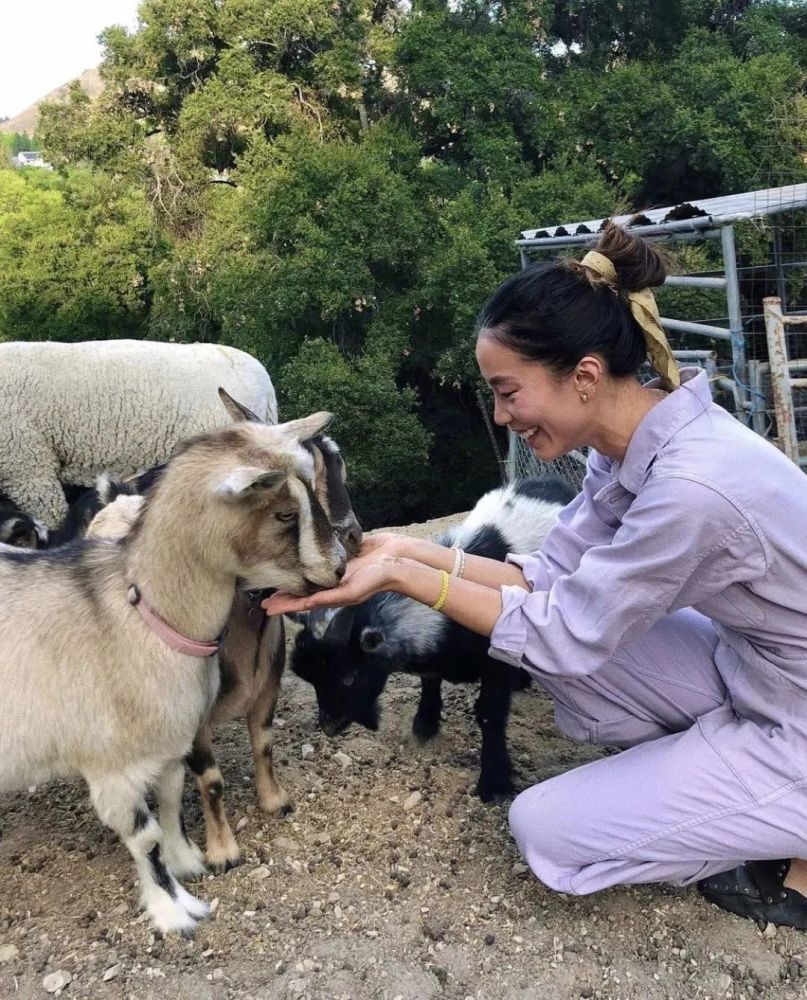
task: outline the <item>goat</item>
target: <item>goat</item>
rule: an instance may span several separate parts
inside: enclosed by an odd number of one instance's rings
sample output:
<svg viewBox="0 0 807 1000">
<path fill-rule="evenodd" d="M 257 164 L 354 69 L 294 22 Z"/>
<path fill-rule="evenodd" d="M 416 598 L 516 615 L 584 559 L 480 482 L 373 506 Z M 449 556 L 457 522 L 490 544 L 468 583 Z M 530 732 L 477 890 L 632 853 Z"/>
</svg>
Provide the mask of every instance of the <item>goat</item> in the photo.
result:
<svg viewBox="0 0 807 1000">
<path fill-rule="evenodd" d="M 264 591 L 246 593 L 236 589 L 219 658 L 221 680 L 218 697 L 196 735 L 187 762 L 198 782 L 205 823 L 206 835 L 205 862 L 216 871 L 225 871 L 240 862 L 240 851 L 226 815 L 223 800 L 223 780 L 213 754 L 213 729 L 222 722 L 246 718 L 255 768 L 256 788 L 259 808 L 266 813 L 284 813 L 292 809 L 288 795 L 275 778 L 272 755 L 273 741 L 272 724 L 285 664 L 285 631 L 282 616 L 266 616 L 260 606 Z M 354 513 L 347 488 L 345 466 L 339 448 L 330 437 L 321 434 L 304 443 L 314 460 L 316 496 L 348 555 L 357 555 L 361 541 L 361 528 Z M 107 502 L 90 524 L 87 534 L 121 538 L 131 527 L 142 499 L 137 493 L 148 493 L 160 476 L 163 467 L 158 467 L 129 482 L 119 482 L 107 476 L 100 478 L 94 496 L 80 498 L 78 516 L 72 516 L 72 524 L 79 523 L 90 511 Z M 223 400 L 234 420 L 260 421 L 248 408 Z"/>
<path fill-rule="evenodd" d="M 146 498 L 129 533 L 119 544 L 99 539 L 81 540 L 51 551 L 26 551 L 5 546 L 0 549 L 0 687 L 3 691 L 4 724 L 0 729 L 0 792 L 60 777 L 83 776 L 99 817 L 121 837 L 134 859 L 142 889 L 142 903 L 157 930 L 189 932 L 210 909 L 176 881 L 202 872 L 201 852 L 187 838 L 180 819 L 185 758 L 219 688 L 218 638 L 230 611 L 237 579 L 244 588 L 281 588 L 301 595 L 339 583 L 347 558 L 315 494 L 313 457 L 303 444 L 325 429 L 331 414 L 319 413 L 279 426 L 243 423 L 197 436 L 180 445 Z M 145 794 L 155 785 L 162 827 L 149 808 Z"/>
<path fill-rule="evenodd" d="M 0 494 L 0 543 L 20 548 L 41 549 L 47 546 L 49 533 L 47 527 L 41 522 L 20 510 L 6 495 Z"/>
<path fill-rule="evenodd" d="M 399 671 L 421 675 L 421 696 L 412 730 L 420 739 L 432 738 L 439 730 L 442 705 L 441 686 L 443 679 L 452 683 L 482 682 L 474 711 L 482 733 L 481 766 L 477 792 L 484 802 L 512 792 L 511 767 L 505 732 L 512 692 L 530 684 L 525 672 L 488 657 L 489 639 L 474 633 L 425 606 L 397 593 L 382 593 L 355 607 L 312 611 L 301 617 L 305 627 L 296 636 L 292 662 L 292 671 L 315 687 L 321 728 L 333 736 L 355 721 L 371 730 L 378 729 L 378 699 L 391 673 Z M 527 552 L 537 550 L 562 509 L 575 495 L 566 482 L 550 477 L 527 480 L 492 491 L 482 497 L 464 523 L 445 532 L 437 541 L 444 545 L 458 545 L 470 554 L 503 560 L 508 552 Z"/>
</svg>

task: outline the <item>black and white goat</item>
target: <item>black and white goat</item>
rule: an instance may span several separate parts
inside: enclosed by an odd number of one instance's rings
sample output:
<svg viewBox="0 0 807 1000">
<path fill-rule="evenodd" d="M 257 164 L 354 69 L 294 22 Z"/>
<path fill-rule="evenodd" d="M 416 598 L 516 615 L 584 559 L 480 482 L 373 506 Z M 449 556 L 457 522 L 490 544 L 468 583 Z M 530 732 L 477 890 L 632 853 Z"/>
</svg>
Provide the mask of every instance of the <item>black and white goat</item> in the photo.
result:
<svg viewBox="0 0 807 1000">
<path fill-rule="evenodd" d="M 99 817 L 121 837 L 135 860 L 145 908 L 158 930 L 189 932 L 209 907 L 183 889 L 176 878 L 199 873 L 200 852 L 186 837 L 180 818 L 185 758 L 219 688 L 218 640 L 231 609 L 237 579 L 250 588 L 276 587 L 300 594 L 335 585 L 344 573 L 346 554 L 315 494 L 313 457 L 303 443 L 323 431 L 331 415 L 318 414 L 277 426 L 241 423 L 194 438 L 181 445 L 152 489 L 124 541 L 83 540 L 52 551 L 36 552 L 0 546 L 0 686 L 4 718 L 0 731 L 0 793 L 58 777 L 84 776 Z M 159 824 L 145 797 L 150 786 L 157 789 Z"/>
<path fill-rule="evenodd" d="M 355 721 L 372 730 L 378 729 L 378 699 L 393 671 L 421 675 L 422 691 L 412 730 L 421 740 L 436 735 L 440 725 L 442 680 L 453 683 L 482 682 L 474 711 L 482 733 L 481 769 L 476 791 L 485 802 L 512 791 L 511 768 L 505 733 L 512 691 L 528 686 L 527 674 L 488 656 L 489 640 L 470 631 L 424 605 L 396 593 L 382 593 L 357 606 L 313 611 L 302 617 L 304 626 L 296 639 L 291 669 L 315 687 L 321 728 L 333 736 Z M 435 539 L 442 545 L 457 545 L 469 553 L 503 561 L 508 552 L 525 553 L 538 549 L 563 508 L 575 493 L 562 479 L 545 477 L 525 480 L 484 494 L 464 522 Z"/>
</svg>

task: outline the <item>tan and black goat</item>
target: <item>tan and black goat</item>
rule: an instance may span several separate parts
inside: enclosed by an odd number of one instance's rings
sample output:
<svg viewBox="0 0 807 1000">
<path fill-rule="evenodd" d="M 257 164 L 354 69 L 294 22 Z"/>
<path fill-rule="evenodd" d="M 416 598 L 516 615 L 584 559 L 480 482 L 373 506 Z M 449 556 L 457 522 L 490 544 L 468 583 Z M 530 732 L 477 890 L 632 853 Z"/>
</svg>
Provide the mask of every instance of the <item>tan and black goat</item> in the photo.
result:
<svg viewBox="0 0 807 1000">
<path fill-rule="evenodd" d="M 236 589 L 219 658 L 221 680 L 218 697 L 197 733 L 187 762 L 197 779 L 205 822 L 206 836 L 205 861 L 215 871 L 224 871 L 240 862 L 240 850 L 227 817 L 223 799 L 224 783 L 213 752 L 213 730 L 222 723 L 245 718 L 255 767 L 255 784 L 259 808 L 266 813 L 284 813 L 290 808 L 290 798 L 275 776 L 273 762 L 273 720 L 286 658 L 283 616 L 267 616 L 259 606 L 263 593 Z M 363 537 L 347 491 L 345 465 L 339 448 L 332 439 L 322 433 L 303 443 L 313 461 L 315 495 L 349 556 L 356 555 Z M 126 484 L 107 479 L 98 484 L 99 502 L 111 504 L 98 513 L 88 529 L 88 535 L 99 534 L 112 538 L 121 537 L 135 518 L 140 497 L 128 495 L 152 484 L 160 475 L 153 470 Z M 222 393 L 222 400 L 235 421 L 260 422 L 254 414 Z"/>
<path fill-rule="evenodd" d="M 56 778 L 83 776 L 100 819 L 119 834 L 133 856 L 142 888 L 142 902 L 158 930 L 188 932 L 209 909 L 176 881 L 199 872 L 199 851 L 186 839 L 180 818 L 185 758 L 219 690 L 218 639 L 230 614 L 237 580 L 247 589 L 278 588 L 301 594 L 336 585 L 344 571 L 347 556 L 315 493 L 315 458 L 305 443 L 325 429 L 331 415 L 322 413 L 276 426 L 244 422 L 191 439 L 180 446 L 148 494 L 130 531 L 120 543 L 88 538 L 48 552 L 0 546 L 0 689 L 3 693 L 3 723 L 0 727 L 0 792 Z M 161 823 L 151 812 L 146 796 L 150 787 L 156 788 Z"/>
</svg>

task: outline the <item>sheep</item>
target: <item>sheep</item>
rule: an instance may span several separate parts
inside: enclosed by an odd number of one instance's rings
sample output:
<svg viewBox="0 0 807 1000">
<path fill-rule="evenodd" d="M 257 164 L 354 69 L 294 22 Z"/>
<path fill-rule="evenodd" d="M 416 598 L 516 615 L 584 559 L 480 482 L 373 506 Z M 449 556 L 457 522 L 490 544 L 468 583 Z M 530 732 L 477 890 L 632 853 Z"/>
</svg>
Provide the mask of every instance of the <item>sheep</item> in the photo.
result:
<svg viewBox="0 0 807 1000">
<path fill-rule="evenodd" d="M 216 401 L 215 390 L 221 385 L 269 423 L 277 422 L 277 403 L 271 380 L 261 364 L 245 352 L 219 345 L 118 340 L 67 344 L 54 342 L 0 343 L 0 488 L 18 507 L 53 529 L 63 521 L 68 510 L 62 483 L 90 487 L 98 474 L 107 469 L 124 478 L 165 460 L 181 439 L 223 426 L 228 420 Z"/>
<path fill-rule="evenodd" d="M 314 462 L 304 443 L 325 429 L 331 414 L 319 413 L 278 426 L 242 423 L 199 435 L 180 445 L 146 499 L 124 541 L 80 540 L 54 550 L 36 551 L 0 547 L 0 679 L 4 716 L 0 734 L 0 791 L 9 791 L 51 779 L 79 775 L 86 780 L 97 815 L 121 837 L 133 857 L 141 885 L 143 906 L 158 931 L 189 933 L 209 909 L 178 883 L 204 872 L 200 850 L 186 837 L 180 818 L 185 759 L 202 719 L 215 701 L 219 686 L 218 651 L 237 580 L 246 588 L 278 587 L 301 595 L 339 583 L 347 557 L 317 499 L 313 484 Z M 150 811 L 145 794 L 155 785 L 161 825 Z"/>
<path fill-rule="evenodd" d="M 242 856 L 227 818 L 223 801 L 223 778 L 213 755 L 213 730 L 220 723 L 246 717 L 255 767 L 257 796 L 260 809 L 268 813 L 285 813 L 291 809 L 289 796 L 275 778 L 272 756 L 272 723 L 285 664 L 285 633 L 282 616 L 267 616 L 260 607 L 263 591 L 248 593 L 236 591 L 219 657 L 221 681 L 218 697 L 195 737 L 187 762 L 197 779 L 205 821 L 206 837 L 205 860 L 209 867 L 221 873 L 238 864 Z M 347 490 L 344 460 L 336 443 L 327 435 L 317 435 L 305 444 L 315 461 L 316 496 L 349 556 L 357 554 L 363 536 Z M 94 497 L 79 501 L 83 513 L 104 501 L 108 503 L 91 521 L 87 534 L 121 539 L 135 519 L 142 497 L 125 493 L 147 491 L 158 480 L 161 470 L 154 469 L 130 483 L 117 483 L 108 477 L 101 477 Z M 228 408 L 234 419 L 258 420 L 246 407 Z"/>
<path fill-rule="evenodd" d="M 355 607 L 319 609 L 299 617 L 305 625 L 296 637 L 292 660 L 292 671 L 315 687 L 321 728 L 329 735 L 336 735 L 354 721 L 372 730 L 378 729 L 377 701 L 391 673 L 399 671 L 421 675 L 422 693 L 412 729 L 419 739 L 432 738 L 439 730 L 442 705 L 440 689 L 443 680 L 455 683 L 482 681 L 474 712 L 482 733 L 481 766 L 476 792 L 484 802 L 512 793 L 511 768 L 505 733 L 512 691 L 528 686 L 527 674 L 488 657 L 489 640 L 460 626 L 431 609 L 397 593 L 382 593 Z M 549 477 L 527 480 L 492 491 L 482 497 L 463 524 L 450 529 L 436 540 L 444 545 L 457 545 L 469 553 L 503 560 L 508 552 L 527 552 L 537 550 L 562 509 L 575 495 L 565 482 Z"/>
</svg>

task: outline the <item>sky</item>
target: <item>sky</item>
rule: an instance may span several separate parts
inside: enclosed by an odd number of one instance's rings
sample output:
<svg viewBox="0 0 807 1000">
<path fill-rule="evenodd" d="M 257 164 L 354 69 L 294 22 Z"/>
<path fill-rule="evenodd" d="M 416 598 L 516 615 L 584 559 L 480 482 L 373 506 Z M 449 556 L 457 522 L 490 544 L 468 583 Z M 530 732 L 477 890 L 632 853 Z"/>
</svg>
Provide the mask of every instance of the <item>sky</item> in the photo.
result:
<svg viewBox="0 0 807 1000">
<path fill-rule="evenodd" d="M 97 66 L 101 60 L 101 50 L 96 37 L 108 25 L 119 24 L 134 28 L 139 0 L 16 0 L 0 0 L 0 117 L 13 117 L 52 90 L 78 76 L 85 70 Z"/>
</svg>

